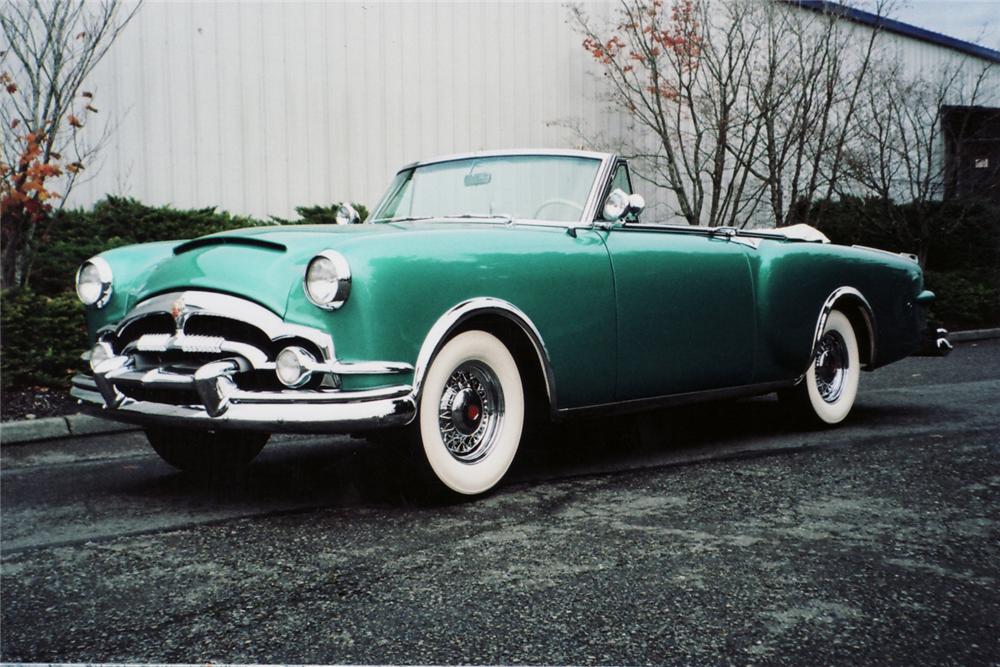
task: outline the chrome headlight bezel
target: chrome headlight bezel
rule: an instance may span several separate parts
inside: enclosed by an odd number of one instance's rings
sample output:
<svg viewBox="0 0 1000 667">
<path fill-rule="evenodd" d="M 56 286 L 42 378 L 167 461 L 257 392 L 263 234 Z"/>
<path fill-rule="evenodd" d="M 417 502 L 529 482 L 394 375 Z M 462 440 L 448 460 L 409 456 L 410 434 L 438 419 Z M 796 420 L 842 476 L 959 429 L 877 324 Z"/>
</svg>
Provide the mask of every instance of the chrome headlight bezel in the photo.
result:
<svg viewBox="0 0 1000 667">
<path fill-rule="evenodd" d="M 76 273 L 75 284 L 77 295 L 81 302 L 88 306 L 93 306 L 97 308 L 102 308 L 108 304 L 113 292 L 113 272 L 108 262 L 100 257 L 93 257 L 82 264 Z M 90 286 L 96 286 L 96 295 L 84 292 L 82 279 L 87 280 L 86 284 Z"/>
<path fill-rule="evenodd" d="M 337 251 L 331 250 L 325 250 L 312 258 L 308 264 L 303 281 L 303 288 L 308 300 L 318 307 L 327 310 L 337 310 L 345 304 L 350 295 L 352 278 L 349 265 L 345 257 Z"/>
</svg>

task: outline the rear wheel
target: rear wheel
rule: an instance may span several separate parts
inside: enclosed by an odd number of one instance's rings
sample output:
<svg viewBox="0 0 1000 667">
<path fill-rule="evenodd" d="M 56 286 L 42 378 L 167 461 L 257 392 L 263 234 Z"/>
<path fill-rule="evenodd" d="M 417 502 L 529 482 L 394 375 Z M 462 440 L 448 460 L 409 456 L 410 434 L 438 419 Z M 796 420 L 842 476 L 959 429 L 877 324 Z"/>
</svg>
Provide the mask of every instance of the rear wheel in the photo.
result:
<svg viewBox="0 0 1000 667">
<path fill-rule="evenodd" d="M 855 401 L 860 377 L 860 358 L 857 339 L 849 319 L 841 311 L 833 310 L 828 317 L 809 368 L 800 384 L 780 394 L 780 398 L 799 416 L 815 424 L 833 425 L 845 420 Z"/>
<path fill-rule="evenodd" d="M 235 472 L 245 468 L 264 447 L 269 438 L 269 434 L 252 432 L 228 431 L 211 432 L 178 428 L 147 428 L 145 432 L 151 447 L 166 463 L 187 473 L 210 476 Z"/>
<path fill-rule="evenodd" d="M 514 459 L 521 440 L 525 410 L 524 389 L 516 362 L 504 343 L 485 331 L 474 330 L 459 334 L 447 342 L 434 359 L 425 377 L 419 405 L 419 413 L 410 442 L 411 452 L 426 484 L 451 493 L 470 496 L 486 493 L 501 481 Z"/>
</svg>

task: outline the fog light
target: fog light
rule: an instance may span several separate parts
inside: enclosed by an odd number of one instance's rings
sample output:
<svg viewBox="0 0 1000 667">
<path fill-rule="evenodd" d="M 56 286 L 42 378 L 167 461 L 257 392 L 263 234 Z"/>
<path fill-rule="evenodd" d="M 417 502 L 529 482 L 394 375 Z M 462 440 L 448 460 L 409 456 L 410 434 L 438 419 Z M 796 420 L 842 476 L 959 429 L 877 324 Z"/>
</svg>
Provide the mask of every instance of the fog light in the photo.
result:
<svg viewBox="0 0 1000 667">
<path fill-rule="evenodd" d="M 91 370 L 95 369 L 104 361 L 114 356 L 114 352 L 109 344 L 105 342 L 99 342 L 91 349 L 90 354 L 89 363 Z"/>
<path fill-rule="evenodd" d="M 276 358 L 275 371 L 278 378 L 281 383 L 291 388 L 296 388 L 301 386 L 309 380 L 316 359 L 307 351 L 300 347 L 291 346 L 282 350 Z"/>
</svg>

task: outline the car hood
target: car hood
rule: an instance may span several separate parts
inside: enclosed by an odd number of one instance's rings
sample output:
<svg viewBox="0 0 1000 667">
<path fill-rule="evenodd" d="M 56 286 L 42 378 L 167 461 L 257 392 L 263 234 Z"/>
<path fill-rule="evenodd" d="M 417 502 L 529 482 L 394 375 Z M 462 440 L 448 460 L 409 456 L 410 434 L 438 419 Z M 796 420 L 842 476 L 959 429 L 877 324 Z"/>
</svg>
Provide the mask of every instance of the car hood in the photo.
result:
<svg viewBox="0 0 1000 667">
<path fill-rule="evenodd" d="M 345 225 L 301 225 L 248 228 L 215 234 L 177 243 L 171 254 L 156 264 L 134 290 L 132 303 L 163 293 L 187 289 L 200 289 L 228 293 L 248 298 L 283 316 L 288 308 L 290 295 L 295 291 L 301 292 L 307 263 L 322 250 L 333 249 L 341 252 L 348 260 L 356 277 L 373 258 L 403 254 L 408 246 L 406 236 L 414 234 L 466 232 L 477 229 L 496 229 L 503 226 L 495 224 L 422 221 L 418 223 L 400 223 Z"/>
</svg>

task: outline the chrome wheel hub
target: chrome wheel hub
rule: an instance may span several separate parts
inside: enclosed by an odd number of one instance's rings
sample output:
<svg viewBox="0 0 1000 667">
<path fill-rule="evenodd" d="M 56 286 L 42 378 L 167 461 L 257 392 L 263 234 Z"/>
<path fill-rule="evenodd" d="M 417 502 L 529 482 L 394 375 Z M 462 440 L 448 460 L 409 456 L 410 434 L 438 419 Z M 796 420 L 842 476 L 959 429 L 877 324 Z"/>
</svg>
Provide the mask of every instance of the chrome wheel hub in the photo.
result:
<svg viewBox="0 0 1000 667">
<path fill-rule="evenodd" d="M 447 382 L 439 406 L 439 430 L 445 446 L 454 458 L 465 463 L 473 463 L 485 457 L 493 447 L 502 425 L 504 411 L 500 382 L 492 369 L 478 361 L 466 361 L 454 370 Z"/>
<path fill-rule="evenodd" d="M 819 342 L 814 360 L 814 366 L 817 390 L 821 398 L 828 403 L 835 403 L 840 397 L 846 384 L 849 367 L 849 356 L 846 343 L 841 335 L 835 331 L 827 331 Z"/>
</svg>

